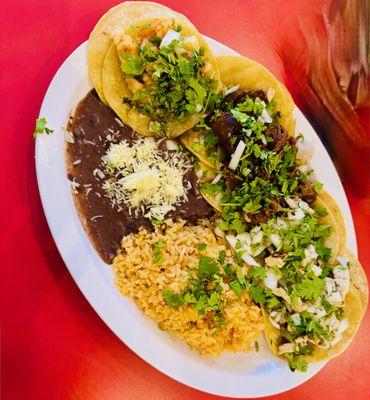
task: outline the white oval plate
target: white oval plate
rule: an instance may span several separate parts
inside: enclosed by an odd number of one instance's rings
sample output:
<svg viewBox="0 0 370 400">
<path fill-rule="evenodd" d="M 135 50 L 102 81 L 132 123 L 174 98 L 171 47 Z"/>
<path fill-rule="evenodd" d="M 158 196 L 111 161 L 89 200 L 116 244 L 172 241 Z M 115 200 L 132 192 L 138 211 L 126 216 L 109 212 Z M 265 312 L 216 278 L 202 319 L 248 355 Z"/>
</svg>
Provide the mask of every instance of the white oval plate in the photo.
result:
<svg viewBox="0 0 370 400">
<path fill-rule="evenodd" d="M 306 373 L 292 373 L 286 363 L 273 357 L 267 348 L 264 338 L 260 338 L 260 351 L 247 353 L 225 353 L 219 358 L 203 359 L 183 343 L 157 328 L 155 322 L 148 318 L 136 307 L 131 299 L 123 297 L 114 286 L 112 269 L 98 257 L 83 230 L 74 207 L 69 182 L 66 177 L 64 153 L 64 131 L 60 128 L 66 126 L 67 117 L 80 100 L 85 96 L 92 86 L 88 76 L 87 59 L 87 42 L 81 45 L 67 58 L 54 77 L 47 91 L 39 115 L 47 118 L 48 124 L 56 132 L 51 136 L 41 135 L 36 140 L 36 165 L 38 184 L 44 211 L 55 242 L 64 261 L 75 281 L 84 295 L 98 314 L 116 335 L 131 349 L 154 367 L 176 380 L 197 389 L 214 394 L 232 397 L 259 397 L 279 393 L 298 386 L 313 376 L 324 366 L 325 362 L 311 364 Z M 302 132 L 307 140 L 313 143 L 315 152 L 312 162 L 318 180 L 324 183 L 326 189 L 337 201 L 344 217 L 348 236 L 347 247 L 357 254 L 355 234 L 349 207 L 344 191 L 331 159 L 313 129 L 300 111 L 296 108 L 297 131 Z M 206 38 L 215 55 L 237 55 L 235 51 L 212 39 Z"/>
</svg>

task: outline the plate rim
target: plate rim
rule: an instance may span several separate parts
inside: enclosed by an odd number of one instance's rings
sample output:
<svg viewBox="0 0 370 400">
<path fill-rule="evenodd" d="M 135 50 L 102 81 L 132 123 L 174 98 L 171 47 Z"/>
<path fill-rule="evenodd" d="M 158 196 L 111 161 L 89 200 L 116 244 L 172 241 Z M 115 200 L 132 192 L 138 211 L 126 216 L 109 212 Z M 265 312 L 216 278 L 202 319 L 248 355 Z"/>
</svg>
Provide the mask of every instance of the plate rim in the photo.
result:
<svg viewBox="0 0 370 400">
<path fill-rule="evenodd" d="M 37 138 L 35 145 L 35 159 L 38 188 L 46 219 L 54 241 L 63 260 L 70 274 L 87 301 L 112 332 L 131 350 L 146 362 L 161 372 L 175 380 L 200 391 L 216 395 L 236 398 L 249 397 L 245 394 L 240 394 L 233 393 L 226 391 L 214 391 L 208 387 L 196 385 L 170 371 L 171 368 L 166 368 L 151 359 L 147 355 L 143 355 L 132 343 L 128 344 L 127 338 L 123 339 L 114 325 L 105 321 L 108 319 L 105 314 L 92 298 L 85 280 L 78 276 L 73 268 L 69 266 L 68 257 L 66 256 L 58 238 L 52 222 L 53 217 L 49 213 L 48 200 L 42 180 L 42 165 L 40 162 L 40 138 Z M 339 189 L 344 193 L 344 205 L 346 208 L 347 235 L 351 237 L 352 241 L 351 246 L 352 251 L 357 255 L 357 247 L 356 238 L 353 221 L 348 202 L 344 189 L 333 163 L 325 148 L 326 155 L 328 155 L 337 179 L 340 184 Z M 77 53 L 82 51 L 87 44 L 86 40 L 73 51 L 68 55 L 55 74 L 52 79 L 45 94 L 40 111 L 40 115 L 43 115 L 43 111 L 46 106 L 46 101 L 55 81 L 56 81 L 60 72 L 63 68 L 73 57 Z M 266 392 L 262 394 L 253 393 L 253 397 L 262 397 L 282 393 L 301 385 L 310 379 L 315 375 L 326 365 L 329 360 L 319 363 L 320 367 L 313 373 L 300 374 L 305 377 L 297 383 L 286 385 L 284 389 L 278 391 Z M 207 36 L 203 36 L 211 46 L 219 46 L 226 49 L 236 55 L 241 56 L 236 51 L 220 42 Z M 320 140 L 319 137 L 301 111 L 296 106 L 296 112 L 311 128 L 315 133 L 316 137 Z M 73 203 L 71 195 L 69 200 Z"/>
</svg>

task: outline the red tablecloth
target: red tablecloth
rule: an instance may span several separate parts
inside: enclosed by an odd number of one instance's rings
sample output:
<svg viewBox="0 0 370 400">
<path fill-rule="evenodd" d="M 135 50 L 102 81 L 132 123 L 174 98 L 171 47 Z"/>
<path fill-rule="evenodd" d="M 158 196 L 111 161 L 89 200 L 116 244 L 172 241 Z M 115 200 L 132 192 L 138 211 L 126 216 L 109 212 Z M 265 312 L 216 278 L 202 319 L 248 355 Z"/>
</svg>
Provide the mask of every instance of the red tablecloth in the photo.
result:
<svg viewBox="0 0 370 400">
<path fill-rule="evenodd" d="M 32 134 L 36 117 L 49 82 L 63 61 L 88 35 L 98 18 L 116 2 L 108 0 L 48 0 L 3 0 L 1 7 L 0 70 L 1 90 L 1 141 L 0 151 L 2 166 L 1 193 L 1 245 L 2 369 L 2 389 L 3 399 L 163 399 L 173 400 L 208 399 L 214 398 L 176 382 L 162 374 L 143 361 L 116 338 L 95 313 L 79 291 L 58 254 L 41 208 L 34 168 L 34 145 Z M 319 0 L 274 1 L 222 0 L 168 0 L 163 3 L 187 15 L 202 32 L 263 63 L 283 80 L 282 68 L 263 31 L 269 30 L 269 22 L 280 17 L 282 29 L 287 29 L 300 18 L 302 23 L 320 10 L 324 2 Z M 273 399 L 368 399 L 370 395 L 369 364 L 370 322 L 369 312 L 354 342 L 344 355 L 333 361 L 309 382 Z M 369 272 L 370 264 L 369 205 L 347 191 L 357 231 L 360 259 Z"/>
</svg>

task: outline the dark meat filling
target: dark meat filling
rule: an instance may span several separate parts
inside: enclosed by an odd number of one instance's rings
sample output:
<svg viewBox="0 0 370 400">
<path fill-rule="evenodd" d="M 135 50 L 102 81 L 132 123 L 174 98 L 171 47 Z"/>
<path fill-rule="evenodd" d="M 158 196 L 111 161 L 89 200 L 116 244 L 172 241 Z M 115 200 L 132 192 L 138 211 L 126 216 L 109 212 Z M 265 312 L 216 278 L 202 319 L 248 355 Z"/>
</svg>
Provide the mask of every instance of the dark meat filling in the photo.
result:
<svg viewBox="0 0 370 400">
<path fill-rule="evenodd" d="M 239 139 L 241 138 L 241 130 L 242 128 L 238 121 L 234 118 L 232 114 L 228 112 L 223 112 L 213 121 L 211 121 L 210 125 L 213 131 L 217 135 L 220 144 L 226 155 L 225 161 L 229 161 L 231 156 L 235 150 Z M 235 138 L 232 140 L 230 139 Z"/>
<path fill-rule="evenodd" d="M 258 98 L 263 101 L 267 104 L 268 100 L 266 95 L 264 91 L 260 90 L 256 90 L 250 91 L 242 89 L 240 89 L 230 94 L 225 97 L 225 102 L 228 103 L 232 103 L 233 108 L 234 107 L 238 104 L 244 102 L 247 96 L 253 99 L 254 101 L 257 97 Z"/>
<path fill-rule="evenodd" d="M 240 140 L 243 140 L 245 137 L 242 131 L 242 126 L 233 116 L 231 112 L 227 111 L 245 101 L 247 96 L 254 100 L 258 98 L 268 104 L 268 100 L 265 92 L 258 90 L 254 91 L 238 90 L 225 97 L 226 106 L 223 112 L 214 119 L 210 118 L 209 123 L 213 131 L 217 136 L 225 153 L 225 162 L 228 163 Z M 266 150 L 276 152 L 280 157 L 284 157 L 284 149 L 288 148 L 293 149 L 295 157 L 297 138 L 289 137 L 288 132 L 274 121 L 268 125 L 263 133 L 267 140 L 267 143 L 258 143 L 261 150 Z M 269 198 L 270 204 L 265 206 L 263 210 L 256 213 L 245 213 L 244 218 L 247 223 L 254 225 L 266 222 L 271 215 L 281 210 L 278 197 Z M 263 165 L 260 158 L 251 154 L 248 158 L 253 167 L 253 174 L 266 181 L 274 182 L 276 177 L 269 174 Z M 309 182 L 301 182 L 299 188 L 296 193 L 304 200 L 311 205 L 315 202 L 317 195 L 311 183 Z M 224 166 L 223 175 L 226 184 L 227 190 L 231 192 L 242 184 L 243 180 L 237 177 L 233 171 Z M 290 168 L 287 178 L 292 179 L 297 175 L 296 164 Z"/>
</svg>

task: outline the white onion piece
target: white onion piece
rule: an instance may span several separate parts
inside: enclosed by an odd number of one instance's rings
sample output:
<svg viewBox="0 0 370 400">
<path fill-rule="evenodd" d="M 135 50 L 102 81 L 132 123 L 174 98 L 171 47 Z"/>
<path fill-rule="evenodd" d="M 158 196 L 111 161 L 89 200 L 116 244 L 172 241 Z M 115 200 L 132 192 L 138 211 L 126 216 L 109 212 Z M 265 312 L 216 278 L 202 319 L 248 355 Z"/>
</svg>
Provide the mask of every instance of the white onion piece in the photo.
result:
<svg viewBox="0 0 370 400">
<path fill-rule="evenodd" d="M 266 277 L 264 280 L 264 285 L 268 288 L 272 289 L 276 289 L 278 286 L 278 279 L 279 277 L 271 270 L 267 270 L 266 273 Z"/>
<path fill-rule="evenodd" d="M 297 159 L 301 160 L 302 164 L 307 164 L 312 159 L 314 151 L 314 147 L 312 143 L 304 141 L 305 142 L 299 142 L 298 146 L 297 155 Z"/>
<path fill-rule="evenodd" d="M 222 177 L 222 174 L 220 174 L 216 175 L 216 177 L 212 180 L 211 184 L 215 184 L 219 182 Z"/>
<path fill-rule="evenodd" d="M 169 46 L 172 41 L 181 39 L 180 38 L 180 32 L 177 32 L 171 29 L 168 30 L 168 31 L 162 39 L 162 40 L 159 47 L 161 50 L 161 48 Z"/>
<path fill-rule="evenodd" d="M 224 91 L 224 95 L 226 96 L 235 92 L 239 89 L 240 85 L 236 85 L 234 86 L 233 86 L 230 88 Z"/>
<path fill-rule="evenodd" d="M 166 149 L 170 151 L 174 151 L 178 150 L 178 146 L 176 142 L 172 140 L 168 140 L 170 139 L 166 140 L 165 145 L 166 145 Z"/>
<path fill-rule="evenodd" d="M 348 266 L 347 264 L 347 260 L 343 257 L 339 256 L 338 255 L 337 260 L 342 266 L 346 267 Z"/>
<path fill-rule="evenodd" d="M 272 100 L 275 94 L 275 90 L 273 88 L 269 88 L 267 91 L 266 96 L 269 102 Z"/>
<path fill-rule="evenodd" d="M 239 141 L 238 145 L 237 145 L 236 149 L 232 155 L 231 158 L 229 165 L 229 168 L 233 170 L 236 170 L 244 151 L 246 147 L 246 145 L 243 141 Z"/>
<path fill-rule="evenodd" d="M 260 265 L 247 251 L 249 251 L 249 247 L 245 244 L 241 243 L 241 247 L 236 251 L 246 251 L 242 256 L 241 259 L 249 265 L 256 266 L 260 266 Z M 236 243 L 240 243 L 235 236 L 230 235 L 226 235 L 226 240 L 229 242 L 230 246 L 236 250 Z"/>
<path fill-rule="evenodd" d="M 260 116 L 258 118 L 259 121 L 263 123 L 268 123 L 268 124 L 272 122 L 273 121 L 272 118 L 269 113 L 266 109 L 263 109 Z"/>
</svg>

